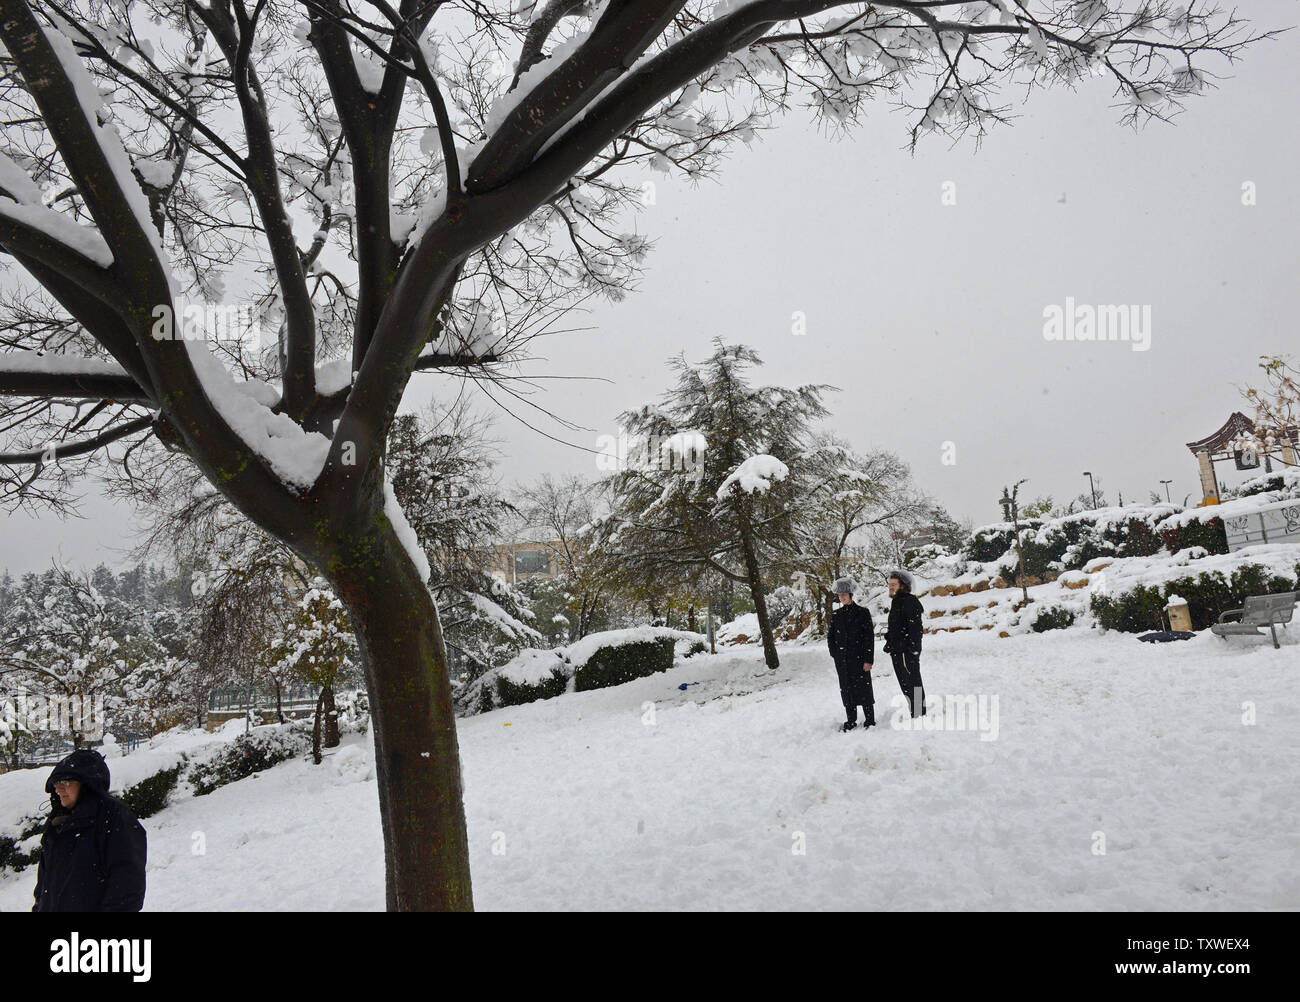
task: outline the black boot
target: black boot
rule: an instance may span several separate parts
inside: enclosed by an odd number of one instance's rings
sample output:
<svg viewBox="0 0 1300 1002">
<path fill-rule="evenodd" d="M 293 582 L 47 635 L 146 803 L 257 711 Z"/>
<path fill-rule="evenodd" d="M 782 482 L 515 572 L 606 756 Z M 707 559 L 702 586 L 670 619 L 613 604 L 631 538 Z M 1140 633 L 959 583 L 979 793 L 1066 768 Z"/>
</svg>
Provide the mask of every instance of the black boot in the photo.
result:
<svg viewBox="0 0 1300 1002">
<path fill-rule="evenodd" d="M 841 727 L 841 732 L 847 732 L 856 729 L 857 725 L 856 721 L 846 721 Z"/>
</svg>

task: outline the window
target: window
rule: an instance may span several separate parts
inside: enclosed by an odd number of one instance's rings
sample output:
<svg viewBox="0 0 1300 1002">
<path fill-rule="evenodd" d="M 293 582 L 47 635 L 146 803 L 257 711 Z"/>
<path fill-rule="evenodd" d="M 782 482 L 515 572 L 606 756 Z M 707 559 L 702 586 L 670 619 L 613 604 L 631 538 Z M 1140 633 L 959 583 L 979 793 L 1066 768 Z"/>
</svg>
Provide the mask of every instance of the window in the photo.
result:
<svg viewBox="0 0 1300 1002">
<path fill-rule="evenodd" d="M 517 574 L 545 573 L 550 573 L 550 554 L 546 551 L 528 551 L 515 554 L 515 570 Z"/>
</svg>

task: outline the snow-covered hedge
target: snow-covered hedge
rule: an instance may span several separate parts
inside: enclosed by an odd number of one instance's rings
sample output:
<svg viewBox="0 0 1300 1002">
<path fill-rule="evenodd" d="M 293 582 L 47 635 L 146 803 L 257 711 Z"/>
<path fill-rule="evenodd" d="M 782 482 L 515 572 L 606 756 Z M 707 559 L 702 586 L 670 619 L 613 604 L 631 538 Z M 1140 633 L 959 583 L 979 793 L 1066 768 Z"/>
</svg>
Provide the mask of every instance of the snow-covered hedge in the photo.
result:
<svg viewBox="0 0 1300 1002">
<path fill-rule="evenodd" d="M 705 650 L 706 638 L 699 634 L 662 627 L 640 627 L 592 634 L 568 646 L 551 650 L 525 650 L 505 664 L 460 687 L 454 694 L 455 705 L 463 713 L 473 713 L 550 698 L 568 691 L 580 691 L 611 686 L 671 668 L 675 660 Z"/>
<path fill-rule="evenodd" d="M 1126 632 L 1144 632 L 1163 628 L 1162 613 L 1170 597 L 1177 594 L 1186 600 L 1195 630 L 1207 629 L 1226 610 L 1242 607 L 1247 596 L 1300 590 L 1300 564 L 1295 567 L 1295 577 L 1258 563 L 1245 563 L 1225 574 L 1221 569 L 1166 580 L 1158 584 L 1142 584 L 1115 595 L 1098 594 L 1091 596 L 1090 609 L 1101 627 Z"/>
<path fill-rule="evenodd" d="M 1053 519 L 1024 519 L 1020 525 L 1026 577 L 1042 580 L 1066 570 L 1078 570 L 1099 557 L 1129 557 L 1154 555 L 1164 547 L 1172 553 L 1191 545 L 1205 546 L 1212 553 L 1226 552 L 1226 541 L 1221 522 L 1214 521 L 1213 509 L 1198 509 L 1203 515 L 1182 512 L 1178 505 L 1156 504 L 1095 509 Z M 963 557 L 975 564 L 985 564 L 988 570 L 1013 584 L 1018 582 L 1019 560 L 1012 523 L 1000 522 L 976 528 L 963 547 Z M 1177 526 L 1179 532 L 1165 532 Z"/>
<path fill-rule="evenodd" d="M 240 736 L 213 755 L 192 765 L 186 776 L 195 796 L 207 795 L 220 787 L 262 771 L 298 755 L 311 753 L 312 737 L 310 727 L 300 726 L 307 721 L 296 721 L 290 724 L 276 727 L 260 727 Z"/>
</svg>

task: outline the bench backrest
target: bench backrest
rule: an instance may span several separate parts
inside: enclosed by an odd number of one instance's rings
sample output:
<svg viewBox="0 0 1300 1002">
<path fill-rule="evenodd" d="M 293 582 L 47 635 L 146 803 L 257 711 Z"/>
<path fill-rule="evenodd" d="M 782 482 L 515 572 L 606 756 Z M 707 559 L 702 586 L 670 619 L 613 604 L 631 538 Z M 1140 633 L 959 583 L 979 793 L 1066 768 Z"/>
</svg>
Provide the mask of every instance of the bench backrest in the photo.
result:
<svg viewBox="0 0 1300 1002">
<path fill-rule="evenodd" d="M 1288 622 L 1292 617 L 1297 596 L 1297 592 L 1289 592 L 1266 595 L 1250 596 L 1245 598 L 1242 617 L 1242 623 L 1257 622 L 1263 623 L 1276 622 Z"/>
</svg>

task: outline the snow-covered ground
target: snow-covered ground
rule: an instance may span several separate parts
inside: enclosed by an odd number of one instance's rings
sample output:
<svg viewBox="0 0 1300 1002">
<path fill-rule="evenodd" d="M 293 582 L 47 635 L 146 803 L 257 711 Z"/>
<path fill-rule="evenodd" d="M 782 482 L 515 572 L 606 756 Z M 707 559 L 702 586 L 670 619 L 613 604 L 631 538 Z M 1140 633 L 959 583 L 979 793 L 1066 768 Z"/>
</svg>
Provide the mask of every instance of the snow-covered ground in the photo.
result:
<svg viewBox="0 0 1300 1002">
<path fill-rule="evenodd" d="M 884 659 L 875 674 L 879 729 L 842 734 L 834 674 L 824 647 L 781 645 L 782 669 L 768 673 L 755 645 L 692 659 L 668 673 L 621 686 L 486 713 L 459 721 L 477 908 L 482 909 L 1247 909 L 1300 907 L 1300 627 L 1277 652 L 1266 639 L 1223 642 L 1207 634 L 1165 646 L 1079 629 L 1005 639 L 976 631 L 927 637 L 922 666 L 932 704 L 946 694 L 985 699 L 967 730 L 893 730 L 890 702 L 899 692 Z M 353 734 L 323 767 L 293 761 L 200 798 L 182 800 L 149 820 L 149 909 L 380 909 L 383 904 L 382 848 L 370 749 Z M 0 909 L 29 908 L 34 870 L 0 879 Z M 11 804 L 22 778 L 0 775 L 0 803 Z"/>
</svg>

